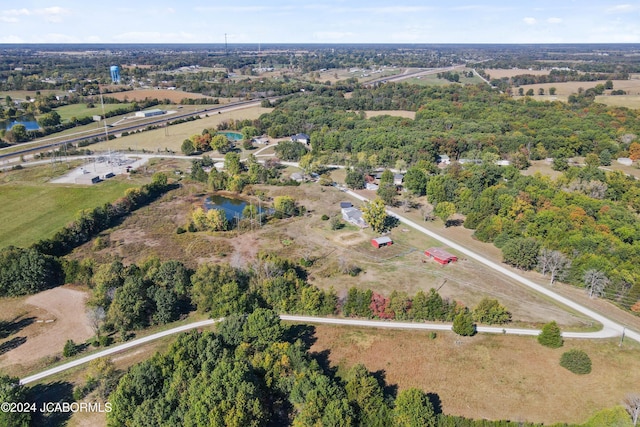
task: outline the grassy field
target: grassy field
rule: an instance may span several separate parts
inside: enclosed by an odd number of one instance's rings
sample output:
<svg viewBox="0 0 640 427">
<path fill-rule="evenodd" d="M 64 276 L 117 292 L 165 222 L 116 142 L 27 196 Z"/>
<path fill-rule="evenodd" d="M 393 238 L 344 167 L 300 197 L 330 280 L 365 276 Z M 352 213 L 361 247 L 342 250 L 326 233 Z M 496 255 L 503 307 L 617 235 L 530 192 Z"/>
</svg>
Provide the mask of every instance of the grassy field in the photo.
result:
<svg viewBox="0 0 640 427">
<path fill-rule="evenodd" d="M 169 99 L 171 102 L 178 103 L 185 98 L 193 99 L 206 98 L 211 98 L 201 94 L 186 92 L 178 90 L 152 89 L 138 89 L 134 90 L 107 94 L 108 96 L 123 101 L 143 100 L 147 98 L 151 99 L 155 98 L 159 100 Z"/>
<path fill-rule="evenodd" d="M 188 122 L 166 128 L 132 134 L 106 142 L 102 142 L 91 146 L 92 150 L 103 150 L 112 149 L 125 150 L 129 149 L 136 150 L 158 151 L 171 150 L 179 153 L 183 141 L 194 134 L 201 134 L 202 130 L 206 128 L 215 128 L 224 121 L 232 121 L 246 119 L 256 119 L 262 114 L 269 112 L 273 109 L 258 107 L 251 107 L 249 108 L 239 109 L 212 115 L 203 119 Z M 218 152 L 210 153 L 211 156 L 216 157 Z"/>
<path fill-rule="evenodd" d="M 62 121 L 67 121 L 73 117 L 79 118 L 86 117 L 91 117 L 95 115 L 103 115 L 103 109 L 101 105 L 97 104 L 92 108 L 88 108 L 86 104 L 72 104 L 56 108 L 55 110 L 60 116 Z M 126 104 L 104 104 L 104 112 L 109 112 L 121 108 L 127 108 L 132 104 L 128 103 Z"/>
<path fill-rule="evenodd" d="M 437 74 L 429 74 L 427 75 L 419 76 L 408 79 L 403 81 L 411 84 L 424 85 L 448 85 L 453 83 L 446 79 L 442 78 L 438 79 Z M 476 76 L 470 78 L 466 77 L 459 71 L 455 71 L 460 75 L 459 84 L 474 84 L 483 83 L 483 80 Z M 461 71 L 469 71 L 465 69 Z"/>
<path fill-rule="evenodd" d="M 438 334 L 436 339 L 430 339 L 427 332 L 371 329 L 317 325 L 315 329 L 316 340 L 311 351 L 326 354 L 331 365 L 338 367 L 338 374 L 343 375 L 353 364 L 362 363 L 371 371 L 383 375 L 388 384 L 397 386 L 399 390 L 416 387 L 438 395 L 444 413 L 480 419 L 505 419 L 549 423 L 562 422 L 583 423 L 598 410 L 621 404 L 626 394 L 637 391 L 637 385 L 640 380 L 640 350 L 636 344 L 626 343 L 619 348 L 617 340 L 567 340 L 563 348 L 551 349 L 539 345 L 534 338 L 494 335 L 480 335 L 469 338 L 462 338 L 450 332 Z M 576 375 L 559 366 L 561 353 L 574 348 L 583 349 L 592 358 L 593 372 L 587 375 Z"/>
<path fill-rule="evenodd" d="M 123 196 L 125 189 L 139 186 L 140 182 L 116 178 L 90 187 L 74 185 L 67 186 L 47 184 L 46 181 L 66 171 L 66 167 L 59 165 L 55 169 L 47 165 L 17 171 L 3 172 L 0 176 L 0 192 L 2 196 L 0 207 L 0 248 L 8 245 L 27 246 L 43 238 L 51 237 L 57 230 L 74 219 L 79 210 L 95 207 Z"/>
</svg>

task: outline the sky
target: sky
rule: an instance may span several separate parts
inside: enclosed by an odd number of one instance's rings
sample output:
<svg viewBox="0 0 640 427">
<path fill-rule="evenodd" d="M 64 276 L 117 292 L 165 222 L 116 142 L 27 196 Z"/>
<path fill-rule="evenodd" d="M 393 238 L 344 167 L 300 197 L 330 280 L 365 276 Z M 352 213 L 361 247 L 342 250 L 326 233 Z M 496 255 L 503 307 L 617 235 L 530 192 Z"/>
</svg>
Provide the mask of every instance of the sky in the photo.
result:
<svg viewBox="0 0 640 427">
<path fill-rule="evenodd" d="M 228 43 L 514 43 L 640 43 L 640 1 L 568 0 L 393 0 L 384 2 L 379 0 L 208 0 L 104 0 L 65 0 L 53 1 L 31 0 L 10 1 L 2 0 L 0 4 L 0 43 L 225 43 L 225 33 Z"/>
</svg>

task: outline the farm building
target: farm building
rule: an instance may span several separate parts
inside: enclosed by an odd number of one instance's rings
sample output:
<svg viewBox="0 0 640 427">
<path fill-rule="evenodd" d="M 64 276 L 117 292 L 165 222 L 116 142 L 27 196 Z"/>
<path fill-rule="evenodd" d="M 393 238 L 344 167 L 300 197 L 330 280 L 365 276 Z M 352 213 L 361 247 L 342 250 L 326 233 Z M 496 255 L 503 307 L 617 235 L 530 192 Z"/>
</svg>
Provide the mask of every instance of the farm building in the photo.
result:
<svg viewBox="0 0 640 427">
<path fill-rule="evenodd" d="M 356 208 L 351 207 L 349 208 L 345 208 L 341 209 L 342 215 L 344 220 L 360 227 L 364 228 L 368 226 L 362 216 L 362 211 Z"/>
<path fill-rule="evenodd" d="M 378 237 L 371 240 L 371 244 L 376 248 L 380 248 L 385 246 L 389 246 L 393 244 L 393 243 L 392 239 L 387 236 L 380 236 L 382 237 Z"/>
<path fill-rule="evenodd" d="M 441 248 L 432 247 L 428 249 L 424 252 L 426 256 L 432 258 L 439 263 L 443 265 L 453 262 L 457 261 L 457 256 L 453 255 Z"/>
</svg>

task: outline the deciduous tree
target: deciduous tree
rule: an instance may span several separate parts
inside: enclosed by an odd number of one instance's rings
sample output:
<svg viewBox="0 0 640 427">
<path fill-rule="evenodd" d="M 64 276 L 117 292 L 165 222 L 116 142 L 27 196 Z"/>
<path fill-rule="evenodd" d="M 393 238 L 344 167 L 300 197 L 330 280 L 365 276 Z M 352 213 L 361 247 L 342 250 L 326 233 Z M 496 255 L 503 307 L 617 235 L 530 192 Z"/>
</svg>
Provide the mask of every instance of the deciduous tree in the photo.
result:
<svg viewBox="0 0 640 427">
<path fill-rule="evenodd" d="M 401 427 L 436 427 L 437 423 L 437 418 L 433 407 L 427 395 L 421 390 L 414 388 L 410 388 L 401 391 L 395 401 L 395 407 L 393 411 L 393 416 L 396 426 Z"/>
<path fill-rule="evenodd" d="M 553 285 L 556 280 L 563 280 L 571 265 L 571 260 L 561 252 L 544 248 L 540 253 L 538 260 L 538 268 L 543 275 L 550 274 L 550 284 Z"/>
<path fill-rule="evenodd" d="M 590 269 L 585 272 L 583 278 L 584 284 L 590 298 L 598 297 L 603 295 L 605 289 L 609 284 L 610 282 L 604 272 L 594 269 Z"/>
<path fill-rule="evenodd" d="M 365 203 L 362 209 L 363 217 L 366 222 L 374 231 L 379 233 L 384 231 L 387 217 L 387 215 L 384 200 L 377 198 L 372 201 Z"/>
</svg>

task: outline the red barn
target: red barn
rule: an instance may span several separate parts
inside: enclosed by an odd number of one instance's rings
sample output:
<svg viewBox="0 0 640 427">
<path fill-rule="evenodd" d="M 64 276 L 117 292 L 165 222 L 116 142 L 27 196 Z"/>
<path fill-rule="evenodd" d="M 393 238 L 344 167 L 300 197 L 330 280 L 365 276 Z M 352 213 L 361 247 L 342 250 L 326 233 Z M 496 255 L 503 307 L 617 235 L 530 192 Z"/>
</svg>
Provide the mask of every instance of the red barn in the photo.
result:
<svg viewBox="0 0 640 427">
<path fill-rule="evenodd" d="M 433 259 L 439 263 L 443 265 L 453 262 L 457 261 L 457 257 L 440 248 L 433 247 L 425 250 L 425 255 Z"/>
<path fill-rule="evenodd" d="M 382 236 L 382 237 L 375 238 L 371 240 L 371 245 L 377 248 L 392 245 L 393 243 L 392 239 L 386 236 Z"/>
</svg>

